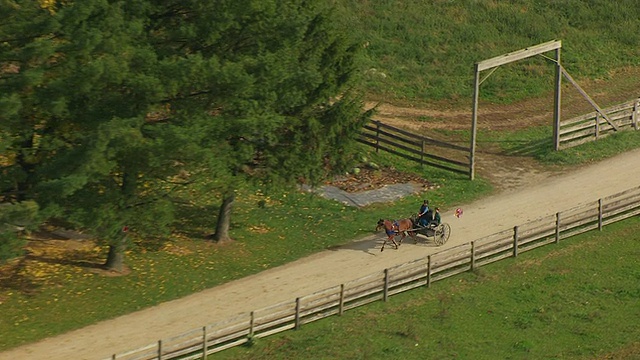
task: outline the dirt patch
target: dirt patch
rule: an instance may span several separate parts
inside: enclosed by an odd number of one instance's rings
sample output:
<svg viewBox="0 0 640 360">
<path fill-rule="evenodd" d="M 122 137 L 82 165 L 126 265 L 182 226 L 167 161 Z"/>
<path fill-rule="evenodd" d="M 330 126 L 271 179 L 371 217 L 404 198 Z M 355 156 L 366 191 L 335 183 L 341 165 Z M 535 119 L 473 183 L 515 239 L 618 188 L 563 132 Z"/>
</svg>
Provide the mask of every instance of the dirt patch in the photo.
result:
<svg viewBox="0 0 640 360">
<path fill-rule="evenodd" d="M 370 101 L 366 103 L 366 109 L 376 107 L 377 111 L 374 118 L 387 124 L 415 130 L 434 129 L 461 130 L 470 130 L 472 111 L 472 103 L 470 98 L 467 102 L 454 102 L 442 101 L 424 104 L 377 102 Z M 508 105 L 483 102 L 481 97 L 478 109 L 478 129 L 497 130 L 515 130 L 537 125 L 550 124 L 553 119 L 554 103 L 554 95 L 552 91 L 544 96 L 529 98 Z M 616 104 L 628 101 L 638 96 L 638 80 L 640 76 L 640 68 L 623 68 L 609 74 L 608 79 L 577 79 L 580 85 L 600 107 L 604 108 Z M 566 119 L 594 111 L 594 107 L 586 100 L 580 92 L 565 80 L 561 92 L 561 119 Z"/>
<path fill-rule="evenodd" d="M 346 192 L 352 193 L 370 190 L 379 189 L 387 185 L 413 183 L 425 189 L 436 188 L 435 184 L 415 174 L 400 171 L 392 167 L 382 167 L 378 169 L 369 168 L 365 166 L 360 168 L 357 172 L 335 178 L 333 181 L 326 182 L 325 185 L 329 185 L 334 186 Z"/>
</svg>

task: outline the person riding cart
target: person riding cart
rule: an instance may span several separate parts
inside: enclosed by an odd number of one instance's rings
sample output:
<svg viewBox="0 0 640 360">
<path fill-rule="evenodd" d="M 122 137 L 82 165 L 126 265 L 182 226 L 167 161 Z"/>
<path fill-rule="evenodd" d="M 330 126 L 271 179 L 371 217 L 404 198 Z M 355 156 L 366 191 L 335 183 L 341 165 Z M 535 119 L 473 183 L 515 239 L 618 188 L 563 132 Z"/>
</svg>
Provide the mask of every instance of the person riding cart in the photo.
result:
<svg viewBox="0 0 640 360">
<path fill-rule="evenodd" d="M 428 209 L 426 211 L 422 216 L 419 215 L 417 223 L 420 227 L 432 227 L 430 228 L 436 227 L 441 224 L 441 220 L 440 209 L 436 207 L 434 210 Z"/>
<path fill-rule="evenodd" d="M 424 200 L 423 203 L 420 208 L 418 214 L 418 222 L 417 220 L 418 225 L 422 226 L 423 227 L 427 226 L 431 217 L 428 200 Z"/>
<path fill-rule="evenodd" d="M 441 224 L 441 220 L 440 209 L 437 207 L 436 207 L 434 212 L 431 214 L 431 218 L 429 222 L 429 226 L 432 227 L 436 227 Z"/>
</svg>

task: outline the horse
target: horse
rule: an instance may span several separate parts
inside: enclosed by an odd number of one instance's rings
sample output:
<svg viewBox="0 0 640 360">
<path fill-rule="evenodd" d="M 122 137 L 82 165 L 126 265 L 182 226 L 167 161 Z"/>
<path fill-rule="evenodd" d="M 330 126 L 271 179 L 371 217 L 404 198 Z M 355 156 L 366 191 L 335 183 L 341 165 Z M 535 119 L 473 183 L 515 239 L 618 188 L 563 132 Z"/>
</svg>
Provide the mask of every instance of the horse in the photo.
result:
<svg viewBox="0 0 640 360">
<path fill-rule="evenodd" d="M 376 227 L 376 232 L 384 228 L 386 234 L 388 238 L 384 242 L 382 246 L 381 251 L 382 252 L 387 241 L 391 241 L 395 246 L 396 250 L 402 242 L 408 233 L 413 238 L 415 243 L 417 243 L 417 236 L 414 230 L 414 222 L 410 219 L 406 218 L 404 219 L 396 220 L 394 221 L 382 219 L 379 220 Z M 402 234 L 399 243 L 395 242 L 395 238 L 398 234 Z"/>
</svg>

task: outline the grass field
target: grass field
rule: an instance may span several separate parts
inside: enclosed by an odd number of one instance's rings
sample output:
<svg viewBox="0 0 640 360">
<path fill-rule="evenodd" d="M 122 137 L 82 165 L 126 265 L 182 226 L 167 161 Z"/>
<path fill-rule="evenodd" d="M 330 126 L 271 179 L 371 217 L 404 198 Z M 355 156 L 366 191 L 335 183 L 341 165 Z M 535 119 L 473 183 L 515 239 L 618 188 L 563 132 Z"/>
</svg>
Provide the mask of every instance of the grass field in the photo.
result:
<svg viewBox="0 0 640 360">
<path fill-rule="evenodd" d="M 209 357 L 223 360 L 254 359 L 566 359 L 640 359 L 640 268 L 636 265 L 640 254 L 640 219 L 634 218 L 608 227 L 601 232 L 596 231 L 568 239 L 558 245 L 551 245 L 435 283 L 431 288 L 417 289 L 391 297 L 387 303 L 379 302 L 346 312 L 341 318 L 336 316 L 305 325 L 301 329 L 254 341 L 251 345 L 232 349 Z"/>
<path fill-rule="evenodd" d="M 106 255 L 107 248 L 94 246 L 92 241 L 74 241 L 44 239 L 31 242 L 28 257 L 0 268 L 0 350 L 64 332 L 180 297 L 298 259 L 303 257 L 372 233 L 377 219 L 412 213 L 422 199 L 416 195 L 391 204 L 379 204 L 360 209 L 345 206 L 305 192 L 294 192 L 266 194 L 258 189 L 245 189 L 236 204 L 232 224 L 232 235 L 236 241 L 223 247 L 204 240 L 202 236 L 211 224 L 211 214 L 215 214 L 216 199 L 197 199 L 184 209 L 187 222 L 179 224 L 173 237 L 163 244 L 135 239 L 137 243 L 126 255 L 131 272 L 124 276 L 111 276 L 98 269 Z M 429 199 L 445 208 L 469 201 L 491 191 L 491 186 L 483 180 L 469 182 L 466 177 L 417 167 L 384 154 L 370 153 L 367 158 L 381 164 L 392 162 L 397 169 L 417 173 L 438 183 L 442 188 L 430 191 Z M 324 224 L 332 224 L 328 229 Z"/>
<path fill-rule="evenodd" d="M 607 79 L 613 69 L 638 65 L 640 34 L 640 8 L 635 0 L 593 0 L 589 1 L 523 0 L 516 1 L 468 0 L 444 1 L 362 1 L 351 0 L 336 2 L 343 20 L 365 48 L 363 59 L 366 72 L 367 88 L 372 97 L 394 103 L 405 102 L 414 104 L 442 100 L 468 103 L 473 91 L 473 63 L 556 39 L 563 41 L 562 64 L 579 82 L 586 79 Z M 554 64 L 540 55 L 501 67 L 483 85 L 481 100 L 502 103 L 541 95 L 553 88 Z"/>
<path fill-rule="evenodd" d="M 634 219 L 553 247 L 548 247 L 437 284 L 431 289 L 394 296 L 388 304 L 374 304 L 325 321 L 310 324 L 299 331 L 257 341 L 253 347 L 230 350 L 214 358 L 298 359 L 303 357 L 353 359 L 391 358 L 528 359 L 640 358 L 638 308 L 640 275 L 637 266 L 640 223 Z M 182 210 L 189 220 L 176 225 L 175 236 L 158 246 L 139 238 L 126 256 L 131 272 L 124 276 L 107 276 L 96 266 L 105 260 L 106 248 L 94 246 L 91 241 L 66 242 L 34 237 L 29 256 L 0 267 L 0 351 L 168 301 L 273 267 L 371 233 L 374 219 L 411 213 L 422 197 L 413 196 L 394 203 L 355 210 L 305 193 L 265 193 L 265 189 L 244 189 L 238 198 L 232 220 L 233 244 L 219 246 L 201 238 L 214 221 L 219 199 L 196 199 Z M 616 90 L 611 78 L 619 69 L 638 66 L 640 35 L 640 10 L 636 0 L 550 1 L 525 0 L 509 2 L 465 0 L 457 1 L 349 1 L 336 2 L 350 27 L 366 48 L 363 57 L 367 89 L 370 99 L 417 105 L 437 102 L 452 107 L 470 105 L 473 62 L 557 38 L 563 41 L 563 63 L 575 78 L 607 84 L 596 98 Z M 550 152 L 544 141 L 549 129 L 534 128 L 511 132 L 480 133 L 485 141 L 501 140 L 507 153 L 526 147 L 534 149 L 529 155 L 545 162 L 568 166 L 609 156 L 640 145 L 632 132 L 560 153 Z M 537 58 L 499 69 L 483 89 L 483 101 L 505 103 L 547 93 L 551 87 L 553 67 L 543 58 Z M 429 193 L 430 200 L 445 209 L 492 193 L 491 185 L 481 178 L 471 183 L 464 177 L 417 167 L 389 156 L 368 154 L 374 161 L 417 173 L 441 186 Z M 331 223 L 333 231 L 325 232 L 317 224 Z"/>
</svg>

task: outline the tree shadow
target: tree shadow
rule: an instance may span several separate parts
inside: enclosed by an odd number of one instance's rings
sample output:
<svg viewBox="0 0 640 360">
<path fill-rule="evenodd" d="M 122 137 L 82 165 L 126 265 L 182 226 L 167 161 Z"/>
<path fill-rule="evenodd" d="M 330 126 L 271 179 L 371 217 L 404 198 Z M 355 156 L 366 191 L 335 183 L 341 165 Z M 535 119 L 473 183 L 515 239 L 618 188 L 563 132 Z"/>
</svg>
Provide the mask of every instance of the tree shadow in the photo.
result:
<svg viewBox="0 0 640 360">
<path fill-rule="evenodd" d="M 516 156 L 522 156 L 539 157 L 539 156 L 549 152 L 554 148 L 553 140 L 546 138 L 544 139 L 534 140 L 521 142 L 516 146 L 508 151 L 507 150 L 507 155 Z"/>
<path fill-rule="evenodd" d="M 201 206 L 196 206 L 189 204 L 183 204 L 179 203 L 176 209 L 176 220 L 174 228 L 174 232 L 189 238 L 196 239 L 208 239 L 214 230 L 217 221 L 219 208 L 213 205 Z"/>
<path fill-rule="evenodd" d="M 59 231 L 59 228 L 53 231 L 39 230 L 30 233 L 28 242 L 26 246 L 24 255 L 5 265 L 0 268 L 0 288 L 11 289 L 27 295 L 35 294 L 42 286 L 40 279 L 32 274 L 32 267 L 39 263 L 79 268 L 92 271 L 99 270 L 105 270 L 103 259 L 94 251 L 95 243 L 86 235 L 70 230 Z"/>
<path fill-rule="evenodd" d="M 70 259 L 66 258 L 55 258 L 44 256 L 38 256 L 27 254 L 24 259 L 27 261 L 36 261 L 41 263 L 45 263 L 55 265 L 61 265 L 75 267 L 85 269 L 105 269 L 103 262 L 97 262 L 95 259 L 93 260 L 73 258 Z"/>
<path fill-rule="evenodd" d="M 27 268 L 29 264 L 34 262 L 55 265 L 60 265 L 92 270 L 106 270 L 103 262 L 96 261 L 95 257 L 86 252 L 76 251 L 69 251 L 70 257 L 66 254 L 61 258 L 42 255 L 35 255 L 28 252 L 13 265 L 5 267 L 0 275 L 0 288 L 10 289 L 21 292 L 26 295 L 35 295 L 43 285 L 37 279 L 29 275 Z"/>
<path fill-rule="evenodd" d="M 370 255 L 375 255 L 370 252 L 375 249 L 380 249 L 381 242 L 377 240 L 364 240 L 362 241 L 358 241 L 343 245 L 338 245 L 329 247 L 328 250 L 335 251 L 348 250 L 361 251 L 366 253 Z"/>
<path fill-rule="evenodd" d="M 10 289 L 28 295 L 35 295 L 42 285 L 37 283 L 31 278 L 25 275 L 24 269 L 25 269 L 27 262 L 26 257 L 22 257 L 14 266 L 5 266 L 0 274 L 0 288 L 5 289 Z"/>
<path fill-rule="evenodd" d="M 429 237 L 423 236 L 421 234 L 421 239 L 424 239 L 421 241 L 417 241 L 419 242 L 415 245 L 420 245 L 428 247 L 439 247 L 442 245 L 438 245 L 433 237 Z"/>
</svg>

